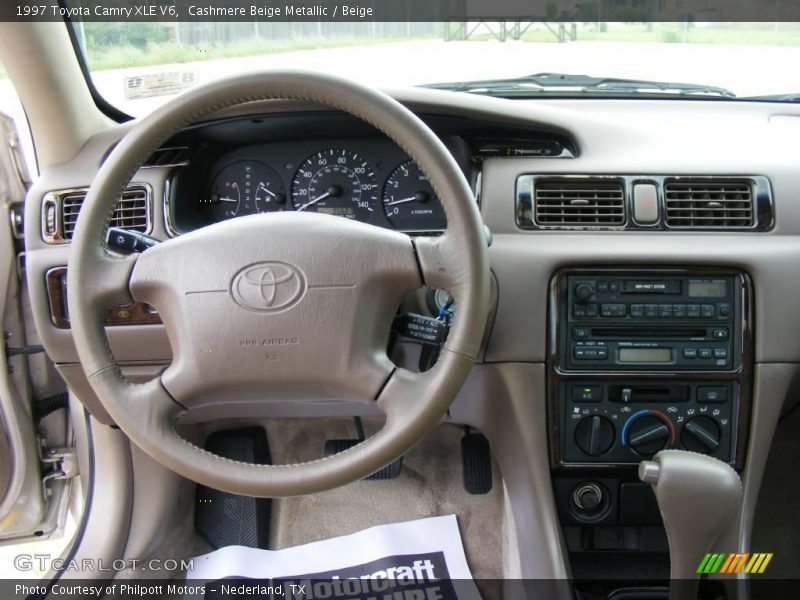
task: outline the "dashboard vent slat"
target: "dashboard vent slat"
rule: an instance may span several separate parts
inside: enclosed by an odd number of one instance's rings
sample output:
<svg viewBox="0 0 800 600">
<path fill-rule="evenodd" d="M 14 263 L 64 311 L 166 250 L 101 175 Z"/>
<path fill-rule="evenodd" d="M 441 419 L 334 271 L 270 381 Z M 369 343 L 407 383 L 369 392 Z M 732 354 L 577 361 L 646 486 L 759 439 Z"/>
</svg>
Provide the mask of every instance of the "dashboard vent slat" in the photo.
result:
<svg viewBox="0 0 800 600">
<path fill-rule="evenodd" d="M 156 150 L 145 162 L 142 166 L 144 168 L 163 167 L 186 166 L 189 162 L 189 147 L 164 147 Z"/>
<path fill-rule="evenodd" d="M 150 187 L 135 184 L 126 188 L 114 210 L 113 214 L 109 222 L 110 226 L 146 233 L 150 231 L 150 206 L 151 196 Z M 79 214 L 88 192 L 84 189 L 47 194 L 50 202 L 54 202 L 57 207 L 57 225 L 54 232 L 45 231 L 45 237 L 49 242 L 68 241 L 72 239 Z"/>
<path fill-rule="evenodd" d="M 558 226 L 617 227 L 625 224 L 625 204 L 623 183 L 617 180 L 597 179 L 548 178 L 535 181 L 533 197 L 534 219 L 539 226 Z"/>
<path fill-rule="evenodd" d="M 755 218 L 753 184 L 747 180 L 725 179 L 713 180 L 697 179 L 665 180 L 664 193 L 666 212 L 666 223 L 668 227 L 677 228 L 722 229 L 740 229 L 753 227 Z"/>
</svg>

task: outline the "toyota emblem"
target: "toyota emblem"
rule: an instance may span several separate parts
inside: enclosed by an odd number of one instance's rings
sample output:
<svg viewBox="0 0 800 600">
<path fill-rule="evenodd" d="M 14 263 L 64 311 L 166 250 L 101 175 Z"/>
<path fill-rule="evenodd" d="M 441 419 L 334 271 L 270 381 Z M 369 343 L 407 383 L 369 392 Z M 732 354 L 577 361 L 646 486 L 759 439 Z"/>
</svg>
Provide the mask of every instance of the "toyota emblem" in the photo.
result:
<svg viewBox="0 0 800 600">
<path fill-rule="evenodd" d="M 276 312 L 290 308 L 300 300 L 306 288 L 305 278 L 299 269 L 291 265 L 280 262 L 262 262 L 247 267 L 238 272 L 231 283 L 231 293 L 234 300 L 245 309 L 261 312 Z"/>
</svg>

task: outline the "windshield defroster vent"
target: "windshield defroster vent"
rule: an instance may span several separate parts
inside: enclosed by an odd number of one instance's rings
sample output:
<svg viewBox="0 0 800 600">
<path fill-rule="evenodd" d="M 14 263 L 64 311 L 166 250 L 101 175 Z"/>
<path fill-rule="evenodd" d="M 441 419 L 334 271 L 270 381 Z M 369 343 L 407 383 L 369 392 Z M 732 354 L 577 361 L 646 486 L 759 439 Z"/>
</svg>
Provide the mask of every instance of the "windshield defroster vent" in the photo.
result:
<svg viewBox="0 0 800 600">
<path fill-rule="evenodd" d="M 755 217 L 752 183 L 746 180 L 682 180 L 666 180 L 664 184 L 664 193 L 666 212 L 665 224 L 672 228 L 711 228 L 730 229 L 749 228 L 754 225 Z"/>
<path fill-rule="evenodd" d="M 88 189 L 74 189 L 48 193 L 43 200 L 42 209 L 42 226 L 44 240 L 49 243 L 62 243 L 70 241 L 73 236 L 79 213 L 88 193 Z M 150 216 L 151 194 L 150 187 L 142 184 L 134 184 L 126 188 L 115 208 L 109 223 L 109 227 L 117 227 L 149 234 L 151 224 Z"/>
<path fill-rule="evenodd" d="M 600 227 L 613 227 L 622 226 L 626 221 L 624 189 L 622 182 L 614 179 L 570 178 L 540 178 L 534 182 L 533 197 L 533 212 L 534 222 L 539 226 Z"/>
</svg>

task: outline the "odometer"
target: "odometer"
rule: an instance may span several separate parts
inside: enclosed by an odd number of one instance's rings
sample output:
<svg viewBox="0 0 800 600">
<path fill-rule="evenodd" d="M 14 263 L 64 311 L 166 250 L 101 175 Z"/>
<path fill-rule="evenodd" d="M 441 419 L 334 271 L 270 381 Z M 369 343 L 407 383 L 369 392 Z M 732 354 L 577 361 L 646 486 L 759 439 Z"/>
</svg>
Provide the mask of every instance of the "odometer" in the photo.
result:
<svg viewBox="0 0 800 600">
<path fill-rule="evenodd" d="M 383 192 L 383 205 L 386 216 L 393 226 L 397 229 L 405 231 L 434 231 L 446 228 L 446 219 L 442 206 L 433 189 L 427 177 L 412 160 L 408 160 L 394 169 L 386 182 Z"/>
<path fill-rule="evenodd" d="M 303 162 L 296 173 L 293 181 L 291 195 L 295 210 L 325 213 L 365 222 L 370 220 L 377 204 L 377 184 L 375 175 L 370 165 L 356 153 L 343 149 L 329 149 L 314 154 Z"/>
</svg>

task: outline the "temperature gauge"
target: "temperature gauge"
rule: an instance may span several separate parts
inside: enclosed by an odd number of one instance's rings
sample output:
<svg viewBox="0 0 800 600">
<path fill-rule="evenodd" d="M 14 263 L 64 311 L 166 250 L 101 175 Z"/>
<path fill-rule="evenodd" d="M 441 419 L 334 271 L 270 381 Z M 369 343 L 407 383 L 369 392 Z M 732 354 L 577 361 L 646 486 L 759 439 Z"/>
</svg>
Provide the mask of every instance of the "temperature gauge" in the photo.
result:
<svg viewBox="0 0 800 600">
<path fill-rule="evenodd" d="M 243 160 L 226 165 L 216 176 L 212 182 L 208 195 L 201 202 L 208 205 L 213 221 L 220 221 L 239 216 L 282 210 L 286 203 L 287 198 L 284 184 L 277 172 L 266 164 L 252 160 Z"/>
</svg>

